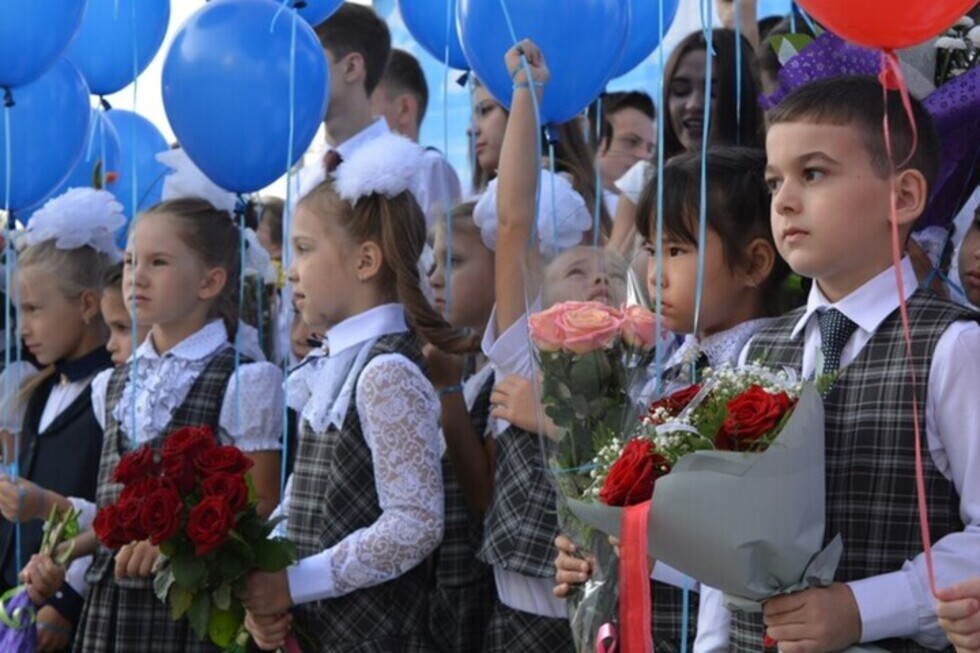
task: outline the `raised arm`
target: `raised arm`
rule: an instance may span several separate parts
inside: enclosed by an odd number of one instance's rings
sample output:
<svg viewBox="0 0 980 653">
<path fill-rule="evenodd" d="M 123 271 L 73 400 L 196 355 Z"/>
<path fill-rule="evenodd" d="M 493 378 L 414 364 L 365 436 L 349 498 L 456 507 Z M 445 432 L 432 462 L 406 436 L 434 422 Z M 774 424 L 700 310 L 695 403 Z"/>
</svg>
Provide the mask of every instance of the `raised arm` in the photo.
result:
<svg viewBox="0 0 980 653">
<path fill-rule="evenodd" d="M 542 154 L 536 148 L 538 126 L 532 94 L 536 93 L 539 103 L 549 76 L 543 54 L 531 41 L 525 40 L 507 52 L 505 61 L 515 83 L 509 117 L 501 152 L 497 189 L 498 228 L 495 263 L 496 301 L 496 326 L 498 335 L 503 333 L 525 313 L 525 295 L 524 264 L 526 259 L 528 269 L 535 269 L 537 262 L 537 247 L 528 247 L 536 209 L 535 199 Z M 522 52 L 531 70 L 532 79 L 528 81 L 521 59 Z"/>
</svg>

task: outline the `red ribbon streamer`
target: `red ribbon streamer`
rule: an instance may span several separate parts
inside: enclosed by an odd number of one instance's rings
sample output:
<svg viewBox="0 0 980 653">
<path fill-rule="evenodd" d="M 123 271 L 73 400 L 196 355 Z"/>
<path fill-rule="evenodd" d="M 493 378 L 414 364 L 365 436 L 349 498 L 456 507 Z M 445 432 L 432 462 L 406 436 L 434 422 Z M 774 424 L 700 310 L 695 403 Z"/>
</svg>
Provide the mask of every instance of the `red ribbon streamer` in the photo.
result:
<svg viewBox="0 0 980 653">
<path fill-rule="evenodd" d="M 885 110 L 883 120 L 884 141 L 889 161 L 892 167 L 892 177 L 910 161 L 917 147 L 918 132 L 907 87 L 897 55 L 891 50 L 884 50 L 882 57 L 882 70 L 878 77 L 883 89 Z M 917 389 L 919 383 L 913 367 L 909 367 L 913 389 L 912 406 L 915 440 L 915 458 L 917 499 L 921 536 L 930 590 L 935 596 L 937 592 L 928 520 L 922 454 L 922 446 Z M 913 132 L 913 143 L 907 157 L 899 164 L 895 166 L 887 109 L 889 89 L 900 93 L 905 112 Z M 912 360 L 912 344 L 901 264 L 903 245 L 900 240 L 896 201 L 896 190 L 893 186 L 890 196 L 890 214 L 893 264 L 895 269 L 901 319 L 908 360 Z"/>
<path fill-rule="evenodd" d="M 618 635 L 615 626 L 611 623 L 606 623 L 598 631 L 596 642 L 596 653 L 617 653 L 618 649 Z"/>
<path fill-rule="evenodd" d="M 619 579 L 620 583 L 620 622 L 622 649 L 623 653 L 652 653 L 652 602 L 650 590 L 650 572 L 648 567 L 647 554 L 648 535 L 647 524 L 651 501 L 627 507 L 623 510 L 621 534 Z"/>
</svg>

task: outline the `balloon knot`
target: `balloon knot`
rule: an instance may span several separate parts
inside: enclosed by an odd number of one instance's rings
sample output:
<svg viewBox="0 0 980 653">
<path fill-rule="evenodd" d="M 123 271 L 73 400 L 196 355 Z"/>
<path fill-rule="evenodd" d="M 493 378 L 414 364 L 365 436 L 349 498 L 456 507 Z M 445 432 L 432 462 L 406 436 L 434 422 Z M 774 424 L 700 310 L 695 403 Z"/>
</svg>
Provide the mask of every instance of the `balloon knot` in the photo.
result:
<svg viewBox="0 0 980 653">
<path fill-rule="evenodd" d="M 882 54 L 882 69 L 879 74 L 879 81 L 886 90 L 895 91 L 901 90 L 903 86 L 903 81 L 901 75 L 901 70 L 899 61 L 894 51 L 890 50 L 885 50 Z"/>
<path fill-rule="evenodd" d="M 99 100 L 100 105 L 104 111 L 108 111 L 112 109 L 111 105 L 105 97 L 100 95 Z"/>
<path fill-rule="evenodd" d="M 12 90 L 8 87 L 4 87 L 4 106 L 7 108 L 12 108 L 15 104 L 13 97 Z"/>
<path fill-rule="evenodd" d="M 293 8 L 299 10 L 297 9 L 301 9 L 306 8 L 307 4 L 306 0 L 294 0 L 293 4 Z"/>
</svg>

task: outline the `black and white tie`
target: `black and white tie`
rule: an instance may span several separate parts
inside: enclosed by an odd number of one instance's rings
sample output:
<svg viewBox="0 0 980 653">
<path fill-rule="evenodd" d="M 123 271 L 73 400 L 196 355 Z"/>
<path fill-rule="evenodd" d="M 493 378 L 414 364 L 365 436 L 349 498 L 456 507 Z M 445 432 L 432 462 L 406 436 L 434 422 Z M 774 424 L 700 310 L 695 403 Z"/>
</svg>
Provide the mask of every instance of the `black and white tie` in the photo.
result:
<svg viewBox="0 0 980 653">
<path fill-rule="evenodd" d="M 823 354 L 823 365 L 820 375 L 827 375 L 836 374 L 840 367 L 842 351 L 858 326 L 837 309 L 830 309 L 818 314 L 822 343 L 821 347 Z"/>
</svg>

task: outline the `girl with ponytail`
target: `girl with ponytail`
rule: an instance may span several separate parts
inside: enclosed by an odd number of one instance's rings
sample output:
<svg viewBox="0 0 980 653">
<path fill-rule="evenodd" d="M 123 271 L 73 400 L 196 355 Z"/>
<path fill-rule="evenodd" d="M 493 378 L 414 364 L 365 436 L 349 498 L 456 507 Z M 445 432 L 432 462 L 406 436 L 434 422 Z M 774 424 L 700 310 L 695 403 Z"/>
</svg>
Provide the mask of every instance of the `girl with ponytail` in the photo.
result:
<svg viewBox="0 0 980 653">
<path fill-rule="evenodd" d="M 431 651 L 426 620 L 428 573 L 425 561 L 442 540 L 444 517 L 438 396 L 424 373 L 420 338 L 447 352 L 460 353 L 476 349 L 475 338 L 456 331 L 432 308 L 423 289 L 418 263 L 426 240 L 425 218 L 412 193 L 412 182 L 422 158 L 422 149 L 401 136 L 387 135 L 363 146 L 329 179 L 299 202 L 292 229 L 293 263 L 289 272 L 295 303 L 308 326 L 326 331 L 323 343 L 289 379 L 287 400 L 300 414 L 301 430 L 294 468 L 281 509 L 287 517 L 286 536 L 296 544 L 299 562 L 281 573 L 252 573 L 245 588 L 246 625 L 262 650 L 282 647 L 292 620 L 320 641 L 317 651 Z"/>
</svg>

